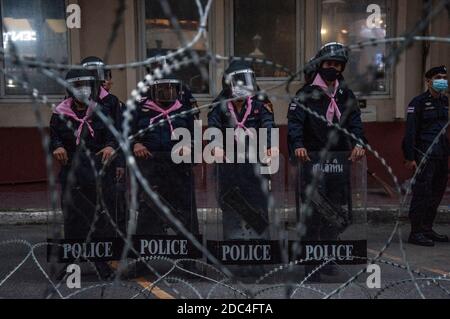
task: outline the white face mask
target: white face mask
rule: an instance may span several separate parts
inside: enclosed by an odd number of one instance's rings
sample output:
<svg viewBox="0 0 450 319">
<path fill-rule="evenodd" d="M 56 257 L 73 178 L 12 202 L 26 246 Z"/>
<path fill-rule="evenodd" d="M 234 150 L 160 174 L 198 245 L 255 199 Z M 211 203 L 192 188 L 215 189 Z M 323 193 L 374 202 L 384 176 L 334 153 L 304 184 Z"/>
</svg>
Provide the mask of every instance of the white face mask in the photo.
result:
<svg viewBox="0 0 450 319">
<path fill-rule="evenodd" d="M 242 70 L 231 74 L 228 79 L 229 84 L 230 83 L 232 94 L 235 99 L 239 97 L 244 98 L 248 96 L 252 96 L 257 87 L 253 71 L 249 70 Z"/>
<path fill-rule="evenodd" d="M 90 98 L 91 96 L 92 90 L 90 86 L 84 86 L 77 88 L 74 93 L 76 99 L 82 102 L 85 100 Z"/>
<path fill-rule="evenodd" d="M 251 96 L 252 92 L 252 90 L 248 88 L 244 87 L 233 87 L 232 90 L 232 96 L 235 98 L 246 98 L 247 96 Z"/>
</svg>

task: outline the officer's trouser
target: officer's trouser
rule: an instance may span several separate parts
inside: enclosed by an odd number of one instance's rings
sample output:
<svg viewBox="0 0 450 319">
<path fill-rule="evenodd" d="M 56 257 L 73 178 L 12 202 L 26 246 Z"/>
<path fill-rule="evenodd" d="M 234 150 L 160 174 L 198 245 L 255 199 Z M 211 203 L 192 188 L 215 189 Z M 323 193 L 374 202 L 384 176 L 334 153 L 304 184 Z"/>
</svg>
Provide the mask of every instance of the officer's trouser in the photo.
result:
<svg viewBox="0 0 450 319">
<path fill-rule="evenodd" d="M 143 174 L 153 191 L 157 194 L 164 205 L 169 208 L 171 212 L 184 226 L 192 235 L 199 235 L 199 228 L 195 196 L 194 177 L 191 164 L 174 164 L 170 157 L 160 157 L 156 156 L 148 160 L 139 160 L 139 166 Z M 182 235 L 178 229 L 164 214 L 160 206 L 155 204 L 142 188 L 139 189 L 139 210 L 136 234 L 141 235 L 162 235 L 166 234 L 169 227 L 177 234 Z"/>
<path fill-rule="evenodd" d="M 269 239 L 269 227 L 264 231 L 259 230 L 259 233 L 253 229 L 236 210 L 231 208 L 224 199 L 229 192 L 237 189 L 238 196 L 242 197 L 253 210 L 259 214 L 256 218 L 259 216 L 268 222 L 268 191 L 264 192 L 262 188 L 267 187 L 265 177 L 254 170 L 258 169 L 255 164 L 243 163 L 245 164 L 231 163 L 224 164 L 217 164 L 218 182 L 218 199 L 222 214 L 224 240 L 239 239 Z"/>
<path fill-rule="evenodd" d="M 412 187 L 412 196 L 409 215 L 411 223 L 411 232 L 414 233 L 428 232 L 432 230 L 433 225 L 439 205 L 445 193 L 447 185 L 448 173 L 448 161 L 446 157 L 445 159 L 429 159 L 426 163 L 423 169 L 418 175 L 415 183 Z"/>
</svg>

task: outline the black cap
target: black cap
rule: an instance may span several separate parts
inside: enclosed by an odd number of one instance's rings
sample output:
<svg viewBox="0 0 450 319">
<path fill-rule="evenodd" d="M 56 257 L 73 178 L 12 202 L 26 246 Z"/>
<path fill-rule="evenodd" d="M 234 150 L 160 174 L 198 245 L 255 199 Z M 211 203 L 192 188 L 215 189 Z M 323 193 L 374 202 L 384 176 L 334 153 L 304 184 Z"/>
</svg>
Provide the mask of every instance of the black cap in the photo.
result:
<svg viewBox="0 0 450 319">
<path fill-rule="evenodd" d="M 440 74 L 447 74 L 447 69 L 443 64 L 442 66 L 434 67 L 427 71 L 425 75 L 426 78 L 429 79 L 433 78 L 435 75 Z"/>
</svg>

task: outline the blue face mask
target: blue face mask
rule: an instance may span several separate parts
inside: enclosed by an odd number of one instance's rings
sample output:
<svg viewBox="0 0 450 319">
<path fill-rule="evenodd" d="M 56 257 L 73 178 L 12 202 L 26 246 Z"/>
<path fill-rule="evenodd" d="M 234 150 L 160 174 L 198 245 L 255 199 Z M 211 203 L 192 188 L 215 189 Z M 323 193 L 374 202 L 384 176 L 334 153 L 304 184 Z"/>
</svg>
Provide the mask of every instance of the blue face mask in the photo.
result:
<svg viewBox="0 0 450 319">
<path fill-rule="evenodd" d="M 439 79 L 437 80 L 433 80 L 433 84 L 432 86 L 435 91 L 442 93 L 448 90 L 448 80 L 444 79 Z"/>
</svg>

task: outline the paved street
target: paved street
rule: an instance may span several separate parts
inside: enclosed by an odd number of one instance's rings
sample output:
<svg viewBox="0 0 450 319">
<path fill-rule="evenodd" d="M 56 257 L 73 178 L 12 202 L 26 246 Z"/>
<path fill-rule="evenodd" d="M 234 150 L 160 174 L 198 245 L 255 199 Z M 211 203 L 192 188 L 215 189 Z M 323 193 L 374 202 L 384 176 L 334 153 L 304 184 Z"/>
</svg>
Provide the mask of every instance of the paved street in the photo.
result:
<svg viewBox="0 0 450 319">
<path fill-rule="evenodd" d="M 360 270 L 364 266 L 351 266 L 339 267 L 336 277 L 321 276 L 321 283 L 303 282 L 304 270 L 302 266 L 285 267 L 281 270 L 266 266 L 264 272 L 273 272 L 259 283 L 255 285 L 256 278 L 243 279 L 244 283 L 231 282 L 222 274 L 208 267 L 187 268 L 200 274 L 202 278 L 170 269 L 174 266 L 168 261 L 151 262 L 150 266 L 161 275 L 166 275 L 160 280 L 153 274 L 144 274 L 137 272 L 135 267 L 129 267 L 128 277 L 114 282 L 103 282 L 97 278 L 95 271 L 89 264 L 83 264 L 81 268 L 82 276 L 81 289 L 69 289 L 64 281 L 54 290 L 45 275 L 51 273 L 52 264 L 46 263 L 46 245 L 35 246 L 33 254 L 29 255 L 31 245 L 45 242 L 47 237 L 47 226 L 0 226 L 0 298 L 45 298 L 49 296 L 53 298 L 188 298 L 241 298 L 255 296 L 259 298 L 323 298 L 335 289 L 351 275 Z M 396 237 L 382 259 L 384 263 L 378 263 L 381 268 L 381 285 L 387 290 L 369 289 L 366 285 L 366 274 L 332 297 L 334 298 L 421 298 L 405 269 L 399 242 Z M 450 244 L 438 244 L 432 248 L 424 248 L 403 244 L 411 270 L 419 271 L 421 275 L 415 274 L 417 284 L 425 298 L 450 298 L 450 285 L 448 279 L 430 280 L 450 275 Z M 392 229 L 393 225 L 380 225 L 367 227 L 368 249 L 368 257 L 373 257 L 378 250 L 383 247 Z M 450 226 L 440 225 L 437 230 L 444 233 L 450 233 Z M 288 284 L 304 284 L 296 288 L 286 289 Z M 404 226 L 402 238 L 406 240 L 408 227 Z M 229 268 L 233 271 L 242 267 Z M 53 266 L 59 269 L 63 266 Z M 190 264 L 186 262 L 183 267 Z"/>
</svg>

